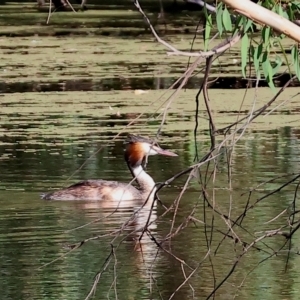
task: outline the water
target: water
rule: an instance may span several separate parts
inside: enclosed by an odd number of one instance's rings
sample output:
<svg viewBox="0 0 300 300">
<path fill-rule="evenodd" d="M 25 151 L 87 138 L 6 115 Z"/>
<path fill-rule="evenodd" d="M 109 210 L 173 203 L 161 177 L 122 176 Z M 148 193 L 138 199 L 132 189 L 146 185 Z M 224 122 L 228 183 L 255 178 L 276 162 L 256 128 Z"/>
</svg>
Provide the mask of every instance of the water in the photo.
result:
<svg viewBox="0 0 300 300">
<path fill-rule="evenodd" d="M 236 259 L 239 263 L 227 282 L 217 290 L 216 299 L 269 299 L 294 299 L 299 292 L 298 249 L 299 240 L 296 232 L 291 247 L 291 255 L 286 266 L 288 246 L 284 246 L 277 256 L 264 260 L 284 245 L 285 238 L 279 235 L 267 238 L 241 256 L 243 249 L 241 245 L 232 241 L 232 237 L 239 237 L 246 247 L 267 230 L 273 230 L 287 224 L 286 207 L 290 213 L 297 181 L 262 201 L 246 214 L 242 224 L 246 231 L 235 225 L 226 239 L 217 247 L 228 229 L 226 216 L 236 219 L 245 209 L 250 190 L 257 187 L 251 194 L 250 203 L 271 192 L 295 176 L 283 177 L 290 173 L 299 174 L 299 126 L 297 88 L 290 88 L 281 95 L 275 105 L 285 101 L 280 109 L 260 118 L 247 130 L 232 151 L 231 170 L 231 181 L 228 180 L 227 148 L 223 148 L 217 160 L 217 172 L 204 191 L 215 210 L 214 214 L 204 203 L 199 173 L 195 173 L 185 192 L 169 213 L 165 212 L 180 195 L 188 177 L 182 176 L 160 191 L 159 195 L 163 205 L 159 203 L 150 211 L 149 204 L 140 211 L 141 203 L 135 202 L 117 210 L 104 202 L 50 202 L 40 200 L 40 193 L 62 187 L 82 179 L 99 178 L 129 182 L 131 177 L 123 160 L 123 141 L 127 132 L 155 136 L 160 125 L 168 97 L 174 92 L 167 89 L 185 69 L 187 61 L 165 56 L 165 49 L 155 44 L 148 34 L 135 38 L 115 35 L 108 37 L 87 36 L 73 37 L 54 37 L 30 36 L 31 27 L 24 37 L 2 37 L 0 43 L 1 54 L 0 169 L 0 275 L 1 299 L 85 299 L 92 287 L 96 275 L 102 273 L 96 289 L 95 299 L 190 299 L 206 299 L 212 291 L 229 273 Z M 161 146 L 176 152 L 178 157 L 151 157 L 147 169 L 157 182 L 162 182 L 194 163 L 195 147 L 193 132 L 195 125 L 195 97 L 202 74 L 198 74 L 170 105 L 160 140 Z M 217 128 L 223 128 L 237 119 L 244 90 L 216 89 L 210 91 L 211 105 Z M 209 150 L 210 144 L 205 107 L 200 102 L 197 141 L 198 155 L 202 158 Z M 238 53 L 235 49 L 219 63 L 233 76 L 240 69 L 232 60 Z M 188 49 L 191 35 L 171 35 L 169 39 L 183 49 Z M 256 109 L 271 98 L 271 93 L 267 88 L 260 88 L 255 105 Z M 242 115 L 252 109 L 254 90 L 249 90 L 242 105 Z M 148 219 L 152 223 L 141 239 L 141 231 Z M 26 19 L 31 26 L 37 23 L 41 15 Z M 57 30 L 59 18 L 53 17 L 53 25 L 46 30 Z M 206 165 L 201 170 L 201 179 L 205 177 Z M 215 227 L 210 242 L 211 223 Z M 227 72 L 219 81 L 227 79 Z M 221 134 L 216 142 L 224 140 Z M 39 26 L 40 32 L 46 28 Z M 208 260 L 208 248 L 211 255 Z"/>
<path fill-rule="evenodd" d="M 84 299 L 92 284 L 95 274 L 101 270 L 111 250 L 110 244 L 114 237 L 109 235 L 87 243 L 62 258 L 68 251 L 67 245 L 98 235 L 104 235 L 118 230 L 122 223 L 126 222 L 140 204 L 136 203 L 129 208 L 113 213 L 114 209 L 98 203 L 74 202 L 46 202 L 39 199 L 40 192 L 66 185 L 65 179 L 78 168 L 99 144 L 74 142 L 66 145 L 52 145 L 42 139 L 37 143 L 16 143 L 1 145 L 1 153 L 6 153 L 7 158 L 1 159 L 1 227 L 0 235 L 1 267 L 1 281 L 2 299 L 58 299 Z M 146 236 L 142 241 L 142 251 L 138 251 L 135 241 L 140 233 L 126 235 L 143 224 L 149 215 L 146 209 L 133 224 L 117 237 L 113 244 L 119 248 L 115 249 L 117 282 L 116 290 L 120 298 L 136 298 L 140 299 L 159 298 L 159 292 L 167 299 L 184 280 L 179 263 L 167 253 L 158 250 L 157 245 Z M 298 171 L 296 155 L 299 146 L 289 127 L 276 134 L 259 133 L 254 135 L 257 139 L 244 140 L 236 151 L 233 167 L 233 212 L 236 216 L 243 208 L 247 197 L 239 196 L 251 187 L 274 176 Z M 274 282 L 280 276 L 286 278 L 284 271 L 286 254 L 265 263 L 248 276 L 243 287 L 238 289 L 241 279 L 267 254 L 252 251 L 238 269 L 227 285 L 222 288 L 222 294 L 231 297 L 236 293 L 242 298 L 253 299 L 262 294 L 278 299 L 298 291 L 296 287 L 282 286 L 282 291 L 276 290 L 277 286 Z M 125 167 L 122 156 L 122 143 L 117 142 L 92 158 L 87 165 L 72 178 L 72 182 L 84 178 L 104 178 L 115 180 L 130 181 L 130 176 Z M 172 239 L 172 245 L 167 242 L 163 244 L 166 249 L 190 265 L 194 267 L 207 252 L 203 224 L 191 224 Z M 164 147 L 177 150 L 178 158 L 151 157 L 149 164 L 149 172 L 158 181 L 164 180 L 193 163 L 193 157 L 188 149 L 192 147 L 193 141 L 174 142 L 170 141 Z M 279 213 L 290 203 L 293 192 L 292 187 L 264 202 L 251 212 L 243 225 L 258 232 L 267 227 L 264 223 Z M 203 205 L 199 198 L 199 186 L 194 182 L 181 200 L 175 223 L 175 228 L 180 225 L 191 212 L 198 201 L 198 206 L 193 216 L 203 221 Z M 230 193 L 223 188 L 228 187 L 225 164 L 221 159 L 214 189 L 209 190 L 210 195 L 214 195 L 219 209 L 225 213 L 228 209 Z M 207 261 L 192 278 L 190 283 L 195 290 L 195 298 L 205 298 L 211 289 L 212 283 L 210 276 L 203 274 L 211 274 L 211 268 Z M 227 273 L 234 259 L 233 244 L 226 240 L 215 258 L 213 257 L 216 275 L 219 280 Z M 106 298 L 108 293 L 114 298 L 114 287 L 110 290 L 114 280 L 114 257 L 102 278 L 96 292 L 96 299 Z M 168 214 L 152 225 L 151 232 L 158 241 L 162 241 L 171 229 L 172 214 Z M 160 193 L 160 197 L 165 205 L 169 206 L 179 194 L 185 180 L 180 179 Z M 290 262 L 288 274 L 293 274 L 294 281 L 298 274 L 295 268 L 298 260 L 293 254 Z M 191 287 L 185 286 L 176 294 L 175 299 L 192 295 Z M 269 246 L 277 248 L 283 243 L 282 236 L 268 241 Z M 265 186 L 252 200 L 279 185 L 277 183 Z M 216 218 L 216 227 L 222 230 L 227 230 L 221 218 Z M 161 215 L 164 210 L 159 204 L 154 210 L 153 217 Z M 216 233 L 214 237 L 214 248 L 222 237 Z M 80 229 L 69 231 L 75 228 L 96 220 L 98 221 Z M 46 266 L 45 265 L 58 258 L 60 259 Z M 259 148 L 256 141 L 260 137 Z M 282 219 L 275 224 L 283 224 Z M 275 154 L 270 158 L 269 151 Z M 272 224 L 271 228 L 278 227 Z"/>
</svg>

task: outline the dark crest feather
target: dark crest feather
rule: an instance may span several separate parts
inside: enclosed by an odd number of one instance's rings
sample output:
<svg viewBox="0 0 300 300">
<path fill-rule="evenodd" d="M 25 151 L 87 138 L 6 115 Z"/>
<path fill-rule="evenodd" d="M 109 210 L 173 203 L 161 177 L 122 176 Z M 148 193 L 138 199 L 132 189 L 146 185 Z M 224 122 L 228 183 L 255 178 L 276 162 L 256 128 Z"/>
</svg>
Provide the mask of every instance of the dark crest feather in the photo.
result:
<svg viewBox="0 0 300 300">
<path fill-rule="evenodd" d="M 131 143 L 136 143 L 140 142 L 144 143 L 155 144 L 155 141 L 148 138 L 143 137 L 139 135 L 128 134 L 127 139 L 125 141 L 126 144 Z"/>
</svg>

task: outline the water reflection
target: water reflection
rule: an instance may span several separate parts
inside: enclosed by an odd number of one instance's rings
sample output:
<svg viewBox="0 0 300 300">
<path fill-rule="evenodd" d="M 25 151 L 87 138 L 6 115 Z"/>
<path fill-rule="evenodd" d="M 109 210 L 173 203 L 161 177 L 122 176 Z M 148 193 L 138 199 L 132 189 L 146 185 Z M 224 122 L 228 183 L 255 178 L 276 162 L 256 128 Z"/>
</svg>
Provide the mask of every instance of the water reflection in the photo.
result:
<svg viewBox="0 0 300 300">
<path fill-rule="evenodd" d="M 157 248 L 147 233 L 143 233 L 144 225 L 149 222 L 148 232 L 158 237 L 156 221 L 157 215 L 156 204 L 152 208 L 152 203 L 145 204 L 140 201 L 129 201 L 126 205 L 113 209 L 111 203 L 100 202 L 88 202 L 74 203 L 76 209 L 82 210 L 87 218 L 82 223 L 84 229 L 94 232 L 94 236 L 98 231 L 100 236 L 109 235 L 104 238 L 99 237 L 102 244 L 104 239 L 107 243 L 106 250 L 107 259 L 112 259 L 109 270 L 117 269 L 117 273 L 112 272 L 106 282 L 114 285 L 115 276 L 118 276 L 118 288 L 123 292 L 130 294 L 131 284 L 133 284 L 133 280 L 138 280 L 140 289 L 142 293 L 150 291 L 149 283 L 156 279 L 156 274 L 151 271 L 156 265 L 158 259 L 153 255 L 157 252 Z M 132 270 L 128 278 L 124 269 L 130 267 Z M 103 290 L 103 294 L 108 293 L 114 293 L 112 288 L 111 292 Z M 109 244 L 114 245 L 113 252 L 109 246 Z M 99 230 L 99 226 L 106 229 Z M 130 255 L 123 256 L 126 252 Z M 86 223 L 88 219 L 92 222 Z M 98 266 L 100 272 L 103 270 Z M 96 214 L 95 211 L 102 212 Z M 91 283 L 88 287 L 92 287 Z"/>
<path fill-rule="evenodd" d="M 98 80 L 90 79 L 78 79 L 54 81 L 52 80 L 48 82 L 33 81 L 13 82 L 0 82 L 0 92 L 5 93 L 12 93 L 19 92 L 17 93 L 36 92 L 55 92 L 78 91 L 100 91 L 123 90 L 138 90 L 136 89 L 152 90 L 167 89 L 175 83 L 178 78 L 173 76 L 167 77 L 145 77 L 138 78 L 117 78 L 115 77 Z M 212 82 L 209 87 L 212 89 L 243 89 L 247 88 L 249 84 L 248 80 L 236 77 L 231 77 L 227 75 L 226 77 L 211 77 Z M 196 76 L 189 80 L 185 87 L 189 89 L 197 89 L 202 80 L 203 79 Z M 275 87 L 281 87 L 289 80 L 289 76 L 280 76 L 275 82 Z M 268 87 L 267 83 L 262 81 L 259 85 L 261 87 Z M 174 85 L 173 89 L 176 89 L 180 83 Z M 298 86 L 298 82 L 294 82 L 293 86 Z M 86 77 L 85 74 L 81 74 L 82 77 Z M 140 69 L 138 73 L 143 73 Z"/>
</svg>

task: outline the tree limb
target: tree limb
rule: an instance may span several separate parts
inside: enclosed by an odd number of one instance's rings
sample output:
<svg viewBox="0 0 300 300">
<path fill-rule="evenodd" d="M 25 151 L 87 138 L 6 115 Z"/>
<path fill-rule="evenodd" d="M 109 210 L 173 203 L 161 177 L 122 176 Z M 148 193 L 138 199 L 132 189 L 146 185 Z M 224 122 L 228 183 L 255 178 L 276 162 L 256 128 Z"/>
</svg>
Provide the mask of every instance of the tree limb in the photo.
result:
<svg viewBox="0 0 300 300">
<path fill-rule="evenodd" d="M 271 27 L 277 31 L 286 35 L 298 42 L 300 42 L 300 33 L 299 26 L 272 11 L 269 10 L 260 5 L 256 4 L 249 0 L 242 0 L 244 1 L 236 0 L 222 0 L 222 2 L 229 6 L 233 8 L 233 10 L 240 14 L 245 16 L 262 25 L 266 25 Z"/>
</svg>

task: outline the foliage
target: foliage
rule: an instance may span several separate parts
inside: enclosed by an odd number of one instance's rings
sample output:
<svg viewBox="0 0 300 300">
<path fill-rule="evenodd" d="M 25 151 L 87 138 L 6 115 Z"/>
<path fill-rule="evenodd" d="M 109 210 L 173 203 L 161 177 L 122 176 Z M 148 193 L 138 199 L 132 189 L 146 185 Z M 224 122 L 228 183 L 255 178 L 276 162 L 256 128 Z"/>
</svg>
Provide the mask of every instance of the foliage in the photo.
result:
<svg viewBox="0 0 300 300">
<path fill-rule="evenodd" d="M 242 35 L 241 46 L 241 66 L 243 77 L 253 77 L 252 73 L 255 72 L 256 78 L 260 79 L 263 77 L 268 83 L 270 87 L 275 90 L 273 80 L 274 76 L 282 65 L 286 65 L 287 69 L 290 74 L 294 72 L 300 81 L 300 73 L 298 47 L 297 42 L 289 49 L 283 49 L 282 41 L 286 36 L 277 32 L 268 26 L 260 26 L 256 24 L 250 19 L 244 16 L 235 16 L 223 2 L 218 2 L 215 21 L 218 32 L 220 36 L 225 35 L 235 35 L 240 31 Z M 291 1 L 287 3 L 276 0 L 258 1 L 258 4 L 266 8 L 291 21 L 296 20 L 296 16 L 300 11 L 300 1 Z M 211 17 L 206 21 L 205 32 L 205 41 L 206 49 L 212 28 L 212 22 Z"/>
</svg>

